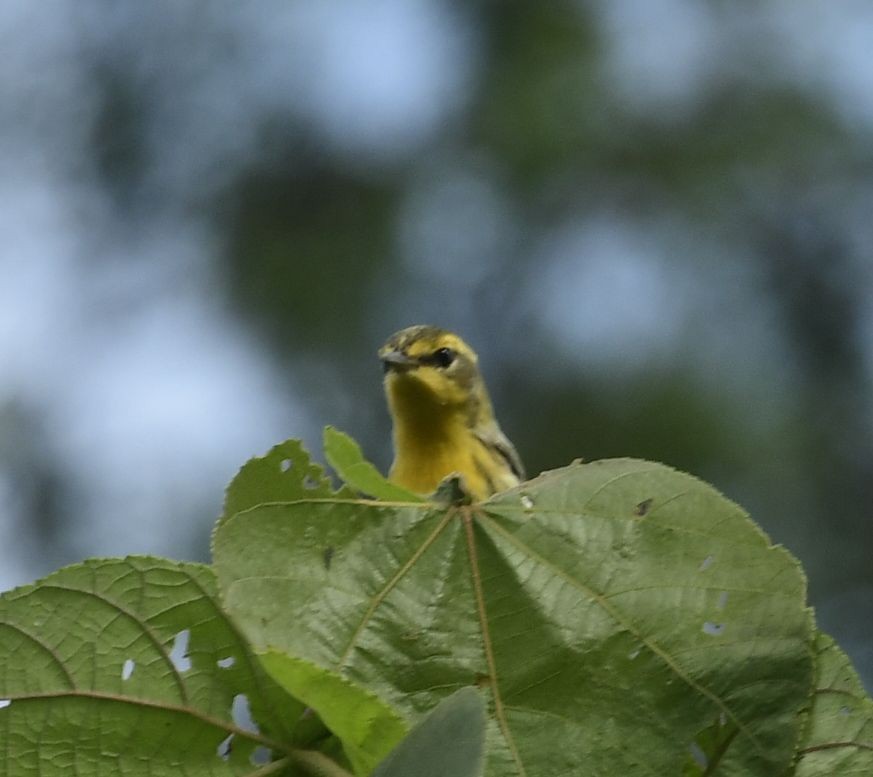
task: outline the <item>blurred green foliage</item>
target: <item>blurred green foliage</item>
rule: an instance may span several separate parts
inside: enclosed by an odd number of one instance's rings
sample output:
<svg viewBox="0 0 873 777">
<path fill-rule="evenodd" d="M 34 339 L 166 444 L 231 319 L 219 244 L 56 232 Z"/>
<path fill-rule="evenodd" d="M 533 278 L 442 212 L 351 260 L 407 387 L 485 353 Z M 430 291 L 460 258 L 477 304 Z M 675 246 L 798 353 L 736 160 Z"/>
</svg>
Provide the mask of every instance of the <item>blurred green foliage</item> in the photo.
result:
<svg viewBox="0 0 873 777">
<path fill-rule="evenodd" d="M 392 330 L 418 322 L 458 328 L 479 352 L 503 426 L 518 447 L 531 474 L 581 457 L 634 456 L 664 461 L 712 481 L 804 561 L 821 624 L 859 661 L 868 683 L 873 675 L 873 524 L 868 516 L 873 478 L 870 434 L 870 343 L 865 333 L 869 305 L 863 293 L 871 267 L 869 247 L 849 234 L 869 200 L 870 132 L 837 112 L 823 85 L 790 78 L 762 32 L 734 50 L 712 52 L 712 71 L 696 94 L 673 106 L 634 102 L 616 84 L 609 69 L 609 42 L 593 3 L 450 3 L 475 42 L 473 75 L 466 100 L 413 148 L 380 155 L 340 153 L 320 128 L 285 110 L 259 119 L 257 151 L 194 204 L 217 236 L 216 264 L 230 310 L 254 328 L 307 401 L 318 426 L 333 422 L 360 440 L 368 456 L 383 468 L 390 462 L 389 432 L 375 351 Z M 711 331 L 689 327 L 664 355 L 649 359 L 616 353 L 616 370 L 557 340 L 542 314 L 553 301 L 542 296 L 543 246 L 558 229 L 600 213 L 635 226 L 666 254 L 671 278 L 693 278 L 706 301 L 730 292 L 750 295 L 749 310 L 767 306 L 766 315 L 748 331 L 716 304 L 709 321 L 730 345 L 723 358 L 707 340 Z M 410 198 L 453 166 L 485 179 L 505 206 L 500 232 L 511 236 L 477 269 L 473 260 L 442 276 L 417 271 L 400 238 Z M 102 118 L 91 138 L 97 168 L 122 203 L 136 202 L 150 153 L 139 124 L 148 108 L 141 74 L 96 62 Z M 725 262 L 739 267 L 751 281 L 735 290 L 717 286 Z M 430 217 L 437 233 L 455 225 L 437 210 Z M 677 284 L 677 304 L 696 291 Z M 295 429 L 276 429 L 276 440 L 295 435 Z"/>
<path fill-rule="evenodd" d="M 870 155 L 864 141 L 831 110 L 823 95 L 786 83 L 764 58 L 753 79 L 728 63 L 698 101 L 680 117 L 640 113 L 617 95 L 603 76 L 604 43 L 591 20 L 576 4 L 482 3 L 476 8 L 482 74 L 466 111 L 412 157 L 397 160 L 390 168 L 354 166 L 325 152 L 314 135 L 261 162 L 224 193 L 220 215 L 229 236 L 224 256 L 231 290 L 241 310 L 260 328 L 292 371 L 302 352 L 331 363 L 355 402 L 343 417 L 322 403 L 317 412 L 350 430 L 383 467 L 388 461 L 388 436 L 374 354 L 380 336 L 368 322 L 377 310 L 396 305 L 393 279 L 404 277 L 404 261 L 393 238 L 400 203 L 432 157 L 487 159 L 522 226 L 522 236 L 489 277 L 487 290 L 457 286 L 468 298 L 473 340 L 496 389 L 499 413 L 533 473 L 578 458 L 630 455 L 663 461 L 713 480 L 742 503 L 780 540 L 800 554 L 810 572 L 813 601 L 822 601 L 850 585 L 873 586 L 873 526 L 868 518 L 873 475 L 867 420 L 870 413 L 857 278 L 859 261 L 844 237 L 843 215 L 858 174 L 853 166 Z M 713 381 L 701 381 L 681 357 L 669 363 L 588 376 L 551 344 L 535 313 L 550 300 L 529 298 L 532 285 L 517 282 L 538 275 L 535 246 L 559 223 L 600 209 L 621 213 L 632 219 L 662 212 L 674 214 L 691 230 L 715 235 L 736 252 L 736 263 L 754 263 L 785 340 L 785 372 L 791 375 L 790 392 L 778 397 L 771 422 L 761 429 L 759 412 L 748 413 L 748 400 Z M 857 639 L 873 642 L 873 610 L 867 609 L 853 629 Z M 680 272 L 714 259 L 676 256 Z M 426 289 L 407 287 L 411 310 Z M 318 378 L 310 386 L 314 403 L 321 390 Z M 756 365 L 742 365 L 754 384 Z M 550 361 L 548 381 L 542 378 L 542 361 Z M 513 344 L 494 345 L 508 332 Z M 824 613 L 824 627 L 840 632 Z"/>
</svg>

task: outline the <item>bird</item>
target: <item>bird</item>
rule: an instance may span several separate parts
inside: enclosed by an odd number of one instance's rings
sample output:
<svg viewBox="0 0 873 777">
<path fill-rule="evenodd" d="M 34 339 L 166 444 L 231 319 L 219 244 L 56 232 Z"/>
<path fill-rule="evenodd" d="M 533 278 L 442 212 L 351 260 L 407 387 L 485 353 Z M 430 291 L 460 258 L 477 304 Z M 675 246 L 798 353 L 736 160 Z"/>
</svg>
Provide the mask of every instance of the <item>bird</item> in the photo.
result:
<svg viewBox="0 0 873 777">
<path fill-rule="evenodd" d="M 392 334 L 378 352 L 384 371 L 384 388 L 393 426 L 394 460 L 389 471 L 388 480 L 420 495 L 431 495 L 446 477 L 453 474 L 460 476 L 464 490 L 477 501 L 519 484 L 525 479 L 524 468 L 516 449 L 502 431 L 494 415 L 475 351 L 453 332 L 431 325 L 414 325 Z"/>
</svg>

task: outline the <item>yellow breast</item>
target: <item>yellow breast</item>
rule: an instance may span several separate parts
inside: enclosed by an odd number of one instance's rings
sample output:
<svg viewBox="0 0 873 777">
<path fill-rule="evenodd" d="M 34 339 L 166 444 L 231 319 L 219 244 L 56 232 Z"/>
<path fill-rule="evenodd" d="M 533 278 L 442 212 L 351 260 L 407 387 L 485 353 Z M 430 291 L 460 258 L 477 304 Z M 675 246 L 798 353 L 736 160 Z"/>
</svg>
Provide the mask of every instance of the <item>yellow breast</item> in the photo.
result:
<svg viewBox="0 0 873 777">
<path fill-rule="evenodd" d="M 477 438 L 465 429 L 455 429 L 441 439 L 425 438 L 414 435 L 404 435 L 400 429 L 395 436 L 396 456 L 388 477 L 394 482 L 417 493 L 432 494 L 444 478 L 453 473 L 457 473 L 462 477 L 465 488 L 475 499 L 483 499 L 505 486 L 497 481 L 498 473 L 494 471 L 498 462 L 489 461 L 491 455 Z"/>
</svg>

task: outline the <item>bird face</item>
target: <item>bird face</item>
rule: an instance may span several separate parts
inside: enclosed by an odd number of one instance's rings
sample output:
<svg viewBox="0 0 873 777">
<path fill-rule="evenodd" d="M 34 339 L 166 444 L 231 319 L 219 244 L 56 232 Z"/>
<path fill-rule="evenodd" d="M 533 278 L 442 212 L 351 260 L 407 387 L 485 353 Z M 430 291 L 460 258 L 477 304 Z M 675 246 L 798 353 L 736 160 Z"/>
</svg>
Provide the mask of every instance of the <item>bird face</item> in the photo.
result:
<svg viewBox="0 0 873 777">
<path fill-rule="evenodd" d="M 433 326 L 420 325 L 407 328 L 391 336 L 379 352 L 385 374 L 385 386 L 389 396 L 399 397 L 405 394 L 416 394 L 421 401 L 428 401 L 437 406 L 448 407 L 466 406 L 475 398 L 477 382 L 479 378 L 477 357 L 470 347 L 456 335 Z"/>
</svg>

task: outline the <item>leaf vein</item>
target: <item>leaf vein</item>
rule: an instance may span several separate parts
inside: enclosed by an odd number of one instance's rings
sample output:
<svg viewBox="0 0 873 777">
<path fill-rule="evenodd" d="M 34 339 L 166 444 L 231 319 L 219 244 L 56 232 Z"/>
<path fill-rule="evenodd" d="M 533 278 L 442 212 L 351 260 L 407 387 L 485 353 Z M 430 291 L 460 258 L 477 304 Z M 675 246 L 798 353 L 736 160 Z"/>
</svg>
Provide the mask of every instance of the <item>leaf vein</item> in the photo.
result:
<svg viewBox="0 0 873 777">
<path fill-rule="evenodd" d="M 421 556 L 428 550 L 456 514 L 454 510 L 448 510 L 445 515 L 431 533 L 417 548 L 407 561 L 403 563 L 395 574 L 372 599 L 360 622 L 351 635 L 348 643 L 337 661 L 335 669 L 340 671 L 348 660 L 357 641 L 378 608 L 387 595 L 412 568 Z"/>
<path fill-rule="evenodd" d="M 765 749 L 752 732 L 724 702 L 713 692 L 683 672 L 667 651 L 655 642 L 642 634 L 623 614 L 601 595 L 543 557 L 491 519 L 483 514 L 482 521 L 508 542 L 548 569 L 552 570 L 553 574 L 565 580 L 601 606 L 614 621 L 624 627 L 664 661 L 677 677 L 694 689 L 708 698 L 731 719 L 756 748 L 763 752 Z"/>
<path fill-rule="evenodd" d="M 44 643 L 37 637 L 31 634 L 23 628 L 8 621 L 3 621 L 0 625 L 18 633 L 32 642 L 47 653 L 61 670 L 71 689 L 76 689 L 76 683 L 74 678 L 62 660 L 57 654 L 54 649 Z"/>
<path fill-rule="evenodd" d="M 463 520 L 470 562 L 471 574 L 482 636 L 484 652 L 489 675 L 492 679 L 492 693 L 497 721 L 508 747 L 517 766 L 520 777 L 525 777 L 526 771 L 506 717 L 503 706 L 496 663 L 492 645 L 482 582 L 479 572 L 479 568 L 471 509 L 463 510 Z"/>
<path fill-rule="evenodd" d="M 75 593 L 90 597 L 110 606 L 116 610 L 116 617 L 123 615 L 140 627 L 143 633 L 163 659 L 173 678 L 183 704 L 187 704 L 189 700 L 185 683 L 165 646 L 149 626 L 147 622 L 112 599 L 96 592 L 69 586 L 64 586 L 56 584 L 43 584 L 42 589 L 47 590 L 52 589 L 70 593 Z"/>
</svg>

